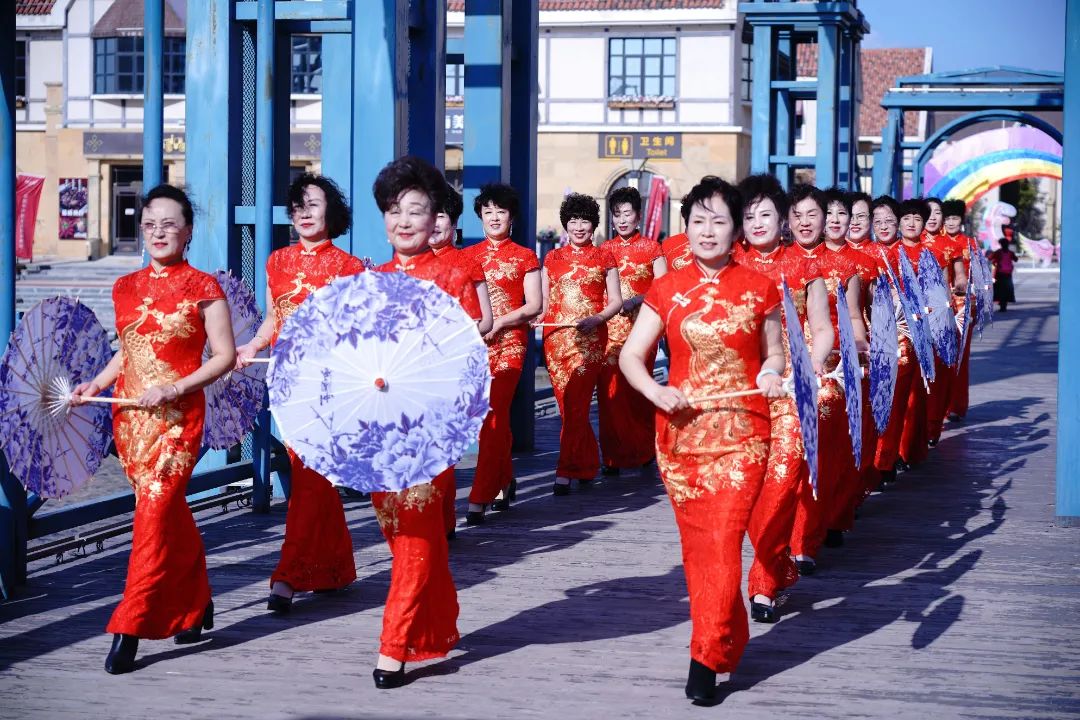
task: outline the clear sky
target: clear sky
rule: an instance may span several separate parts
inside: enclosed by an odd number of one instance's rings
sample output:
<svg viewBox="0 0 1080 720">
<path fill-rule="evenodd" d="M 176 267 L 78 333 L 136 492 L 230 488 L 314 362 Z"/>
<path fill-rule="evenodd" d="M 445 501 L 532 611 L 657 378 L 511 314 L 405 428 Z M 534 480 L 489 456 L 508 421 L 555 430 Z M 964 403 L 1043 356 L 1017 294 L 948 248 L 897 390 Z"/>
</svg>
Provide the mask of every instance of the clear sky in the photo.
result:
<svg viewBox="0 0 1080 720">
<path fill-rule="evenodd" d="M 858 5 L 871 27 L 871 33 L 863 39 L 862 46 L 868 48 L 905 47 L 933 47 L 933 71 L 959 70 L 998 65 L 1008 65 L 1039 70 L 1064 71 L 1065 0 L 859 0 Z"/>
</svg>

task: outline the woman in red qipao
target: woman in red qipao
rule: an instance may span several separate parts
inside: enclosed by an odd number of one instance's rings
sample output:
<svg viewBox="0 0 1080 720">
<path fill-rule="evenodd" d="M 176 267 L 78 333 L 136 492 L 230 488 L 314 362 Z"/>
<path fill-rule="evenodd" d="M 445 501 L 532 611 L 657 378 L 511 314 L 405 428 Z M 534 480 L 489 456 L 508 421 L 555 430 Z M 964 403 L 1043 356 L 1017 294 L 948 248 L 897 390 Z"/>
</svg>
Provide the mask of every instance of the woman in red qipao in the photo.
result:
<svg viewBox="0 0 1080 720">
<path fill-rule="evenodd" d="M 198 458 L 203 432 L 205 405 L 202 389 L 233 367 L 234 357 L 230 313 L 221 288 L 213 277 L 191 267 L 183 257 L 192 234 L 193 208 L 184 191 L 162 184 L 142 198 L 141 227 L 150 265 L 115 282 L 113 296 L 120 349 L 97 377 L 73 390 L 75 405 L 115 384 L 115 397 L 137 399 L 137 405 L 116 406 L 113 421 L 115 447 L 136 496 L 131 553 L 123 597 L 106 627 L 115 636 L 104 666 L 111 675 L 133 671 L 139 639 L 163 639 L 174 635 L 176 643 L 198 642 L 203 629 L 213 628 L 213 607 L 203 544 L 185 496 L 187 485 Z M 207 341 L 212 351 L 211 359 L 201 362 Z"/>
<path fill-rule="evenodd" d="M 650 403 L 628 383 L 619 367 L 619 355 L 651 283 L 666 273 L 667 267 L 660 244 L 642 236 L 639 231 L 641 196 L 636 188 L 624 187 L 612 192 L 608 198 L 608 205 L 616 235 L 603 244 L 617 264 L 623 300 L 622 312 L 609 322 L 605 365 L 601 371 L 598 392 L 599 437 L 605 475 L 618 475 L 622 469 L 639 468 L 650 463 L 654 457 L 654 430 L 651 420 L 652 408 Z M 646 359 L 650 372 L 655 360 L 656 347 Z"/>
<path fill-rule="evenodd" d="M 453 466 L 429 482 L 397 492 L 373 492 L 372 503 L 380 526 L 392 553 L 391 581 L 384 614 L 379 656 L 373 675 L 377 689 L 399 688 L 405 681 L 404 663 L 443 657 L 455 646 L 459 638 L 456 625 L 458 607 L 456 591 L 449 566 L 445 504 L 450 498 L 451 520 L 455 487 Z M 387 165 L 376 178 L 372 192 L 384 218 L 387 237 L 394 250 L 394 259 L 376 268 L 379 272 L 403 272 L 418 279 L 430 280 L 459 302 L 469 316 L 482 323 L 480 304 L 472 278 L 462 267 L 441 263 L 428 246 L 436 224 L 436 209 L 443 206 L 448 189 L 441 173 L 424 160 L 406 156 Z"/>
<path fill-rule="evenodd" d="M 463 204 L 461 196 L 453 186 L 447 183 L 446 199 L 443 206 L 436 215 L 436 225 L 429 241 L 430 248 L 441 264 L 454 266 L 463 269 L 473 282 L 479 302 L 482 315 L 479 324 L 482 334 L 489 332 L 493 321 L 491 303 L 484 271 L 475 260 L 454 245 L 457 234 L 457 223 L 463 211 Z"/>
<path fill-rule="evenodd" d="M 961 255 L 965 282 L 954 284 L 954 292 L 962 293 L 966 298 L 966 283 L 970 275 L 971 247 L 972 240 L 962 232 L 966 206 L 963 200 L 947 200 L 942 205 L 944 231 L 953 244 L 956 252 Z M 974 333 L 968 331 L 965 347 L 961 349 L 960 365 L 952 382 L 947 411 L 948 417 L 953 420 L 959 420 L 966 416 L 969 403 L 969 373 L 971 344 Z M 972 308 L 966 306 L 966 300 L 960 297 L 957 301 L 957 309 L 967 315 L 967 322 L 973 322 Z"/>
<path fill-rule="evenodd" d="M 560 209 L 560 219 L 569 236 L 569 244 L 547 253 L 542 272 L 544 347 L 546 364 L 561 417 L 560 449 L 553 494 L 559 496 L 569 495 L 571 480 L 576 479 L 583 483 L 592 482 L 600 468 L 599 447 L 589 418 L 592 399 L 604 363 L 607 334 L 606 322 L 621 310 L 622 304 L 619 279 L 615 262 L 605 248 L 592 245 L 593 232 L 599 221 L 599 205 L 591 196 L 572 193 L 565 198 Z"/>
<path fill-rule="evenodd" d="M 947 282 L 953 290 L 952 309 L 958 312 L 962 309 L 967 280 L 966 260 L 969 256 L 967 245 L 945 231 L 943 224 L 943 203 L 939 198 L 926 198 L 930 211 L 922 237 L 923 244 L 942 259 L 941 266 Z M 957 378 L 957 368 L 947 366 L 939 357 L 935 356 L 935 381 L 927 400 L 927 423 L 928 445 L 934 448 L 938 444 Z"/>
<path fill-rule="evenodd" d="M 510 423 L 510 406 L 525 363 L 530 334 L 528 323 L 542 310 L 540 267 L 535 252 L 514 242 L 510 236 L 512 223 L 518 212 L 519 200 L 516 191 L 507 184 L 492 183 L 484 186 L 474 202 L 474 210 L 483 224 L 486 239 L 464 250 L 463 261 L 477 263 L 485 275 L 494 318 L 492 329 L 484 336 L 489 348 L 489 362 L 492 379 L 490 394 L 491 410 L 485 420 L 479 437 L 479 451 L 466 519 L 467 525 L 483 524 L 488 504 L 499 510 L 508 509 L 515 492 L 511 451 L 513 439 Z"/>
<path fill-rule="evenodd" d="M 815 556 L 826 538 L 830 517 L 851 493 L 850 487 L 858 478 L 849 470 L 853 465 L 844 394 L 838 382 L 832 379 L 825 381 L 818 395 L 819 407 L 819 447 L 825 450 L 819 453 L 818 496 L 816 501 L 809 485 L 802 485 L 791 541 L 791 550 L 801 575 L 813 574 L 816 568 Z M 828 204 L 824 193 L 812 185 L 796 185 L 789 195 L 789 220 L 796 242 L 796 248 L 807 258 L 815 261 L 828 290 L 829 308 L 835 338 L 839 338 L 836 296 L 837 289 L 842 288 L 845 293 L 857 349 L 861 352 L 869 349 L 861 310 L 862 291 L 856 263 L 848 257 L 829 250 L 824 241 L 824 228 L 828 210 Z M 825 371 L 831 372 L 839 363 L 839 354 L 830 354 Z M 834 534 L 830 544 L 837 544 Z"/>
<path fill-rule="evenodd" d="M 751 618 L 757 622 L 772 623 L 778 619 L 775 602 L 778 594 L 798 581 L 798 571 L 789 553 L 789 545 L 801 486 L 809 482 L 809 471 L 806 463 L 798 414 L 793 397 L 786 395 L 770 400 L 770 449 L 766 477 L 750 518 L 748 532 L 754 551 L 754 560 L 749 572 L 748 593 L 751 600 Z M 792 292 L 798 321 L 813 349 L 812 363 L 820 375 L 833 346 L 833 330 L 830 320 L 827 290 L 814 261 L 806 259 L 797 248 L 780 244 L 780 223 L 787 210 L 787 197 L 778 180 L 773 175 L 752 175 L 738 184 L 743 205 L 742 233 L 746 244 L 737 247 L 734 253 L 735 262 L 769 277 L 780 292 L 784 279 Z M 785 365 L 790 366 L 786 327 L 782 325 Z"/>
<path fill-rule="evenodd" d="M 337 278 L 358 274 L 365 269 L 363 261 L 333 245 L 332 240 L 348 231 L 352 214 L 339 187 L 327 177 L 305 174 L 297 178 L 289 188 L 288 201 L 293 226 L 301 242 L 272 252 L 267 263 L 267 309 L 265 319 L 253 340 L 237 349 L 237 365 L 242 368 L 261 350 L 275 342 L 285 321 L 310 294 Z M 271 577 L 267 609 L 276 614 L 289 613 L 294 592 L 335 590 L 345 587 L 356 578 L 351 537 L 338 491 L 326 478 L 306 467 L 297 455 L 290 450 L 291 486 L 281 558 Z"/>
<path fill-rule="evenodd" d="M 652 286 L 620 357 L 620 365 L 630 383 L 656 406 L 656 448 L 659 469 L 673 507 L 680 534 L 692 623 L 691 660 L 685 696 L 701 704 L 716 702 L 716 673 L 732 672 L 736 667 L 750 635 L 741 593 L 741 547 L 755 500 L 765 477 L 769 450 L 770 422 L 768 398 L 780 397 L 784 365 L 779 304 L 781 299 L 772 280 L 729 260 L 741 215 L 741 200 L 735 187 L 711 175 L 695 186 L 683 201 L 695 264 L 659 278 Z M 654 381 L 647 361 L 661 334 L 665 333 L 670 351 L 669 386 L 661 386 Z M 709 399 L 716 395 L 755 387 L 764 393 L 727 399 Z"/>
<path fill-rule="evenodd" d="M 926 460 L 929 445 L 928 400 L 930 393 L 935 389 L 936 383 L 929 389 L 918 377 L 911 382 L 904 418 L 904 425 L 900 440 L 900 456 L 905 466 L 909 468 Z M 904 252 L 916 273 L 920 271 L 920 260 L 923 249 L 927 247 L 922 241 L 926 218 L 930 215 L 930 205 L 921 199 L 908 199 L 899 204 L 899 220 L 900 242 L 893 245 L 887 253 L 888 260 L 902 281 L 899 270 L 899 253 Z M 940 249 L 929 247 L 939 267 L 945 265 L 945 259 Z"/>
</svg>

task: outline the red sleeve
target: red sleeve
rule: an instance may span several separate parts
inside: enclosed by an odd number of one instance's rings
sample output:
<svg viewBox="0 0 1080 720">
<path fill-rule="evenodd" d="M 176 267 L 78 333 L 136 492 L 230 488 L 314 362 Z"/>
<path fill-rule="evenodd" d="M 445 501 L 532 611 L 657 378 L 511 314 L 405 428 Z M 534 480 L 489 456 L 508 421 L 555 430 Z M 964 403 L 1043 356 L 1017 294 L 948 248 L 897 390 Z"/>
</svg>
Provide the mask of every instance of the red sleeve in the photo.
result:
<svg viewBox="0 0 1080 720">
<path fill-rule="evenodd" d="M 362 259 L 350 254 L 344 268 L 342 275 L 347 276 L 355 275 L 365 271 L 366 267 Z"/>
<path fill-rule="evenodd" d="M 660 257 L 664 257 L 664 254 L 661 243 L 652 241 L 650 241 L 649 254 L 650 263 Z"/>
<path fill-rule="evenodd" d="M 479 320 L 482 315 L 479 298 L 475 286 L 474 282 L 470 276 L 462 270 L 454 273 L 456 277 L 459 288 L 457 295 L 459 301 L 462 307 L 469 316 L 475 320 Z"/>
<path fill-rule="evenodd" d="M 480 264 L 473 257 L 463 256 L 462 261 L 464 267 L 473 283 L 486 282 L 486 276 Z"/>
<path fill-rule="evenodd" d="M 203 285 L 200 291 L 200 301 L 209 301 L 213 300 L 224 299 L 225 296 L 217 280 L 211 275 L 205 275 Z"/>
<path fill-rule="evenodd" d="M 539 270 L 540 267 L 538 258 L 534 252 L 526 248 L 523 248 L 523 256 L 521 270 L 522 274 L 525 274 L 529 272 Z"/>
<path fill-rule="evenodd" d="M 769 314 L 781 304 L 781 299 L 780 292 L 774 283 L 769 282 L 764 293 L 763 310 L 764 315 Z"/>
<path fill-rule="evenodd" d="M 618 268 L 618 264 L 608 248 L 604 246 L 600 246 L 601 256 L 601 263 L 605 271 Z"/>
<path fill-rule="evenodd" d="M 646 294 L 643 302 L 658 314 L 663 322 L 666 317 L 666 306 L 668 301 L 665 298 L 666 293 L 664 289 L 668 283 L 664 282 L 665 278 L 670 277 L 670 275 L 666 275 L 652 283 Z"/>
</svg>

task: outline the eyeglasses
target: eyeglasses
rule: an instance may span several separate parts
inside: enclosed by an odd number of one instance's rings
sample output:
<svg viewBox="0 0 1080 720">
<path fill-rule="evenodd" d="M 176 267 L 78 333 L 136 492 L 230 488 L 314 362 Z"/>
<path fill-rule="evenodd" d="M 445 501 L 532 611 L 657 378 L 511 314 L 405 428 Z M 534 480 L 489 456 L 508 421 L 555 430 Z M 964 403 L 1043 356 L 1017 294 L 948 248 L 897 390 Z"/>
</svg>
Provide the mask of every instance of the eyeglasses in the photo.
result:
<svg viewBox="0 0 1080 720">
<path fill-rule="evenodd" d="M 874 227 L 886 227 L 895 226 L 898 222 L 894 220 L 887 220 L 876 220 L 872 223 Z"/>
<path fill-rule="evenodd" d="M 146 222 L 141 224 L 141 230 L 146 235 L 155 235 L 159 230 L 166 235 L 174 235 L 180 231 L 182 227 L 170 221 L 166 221 L 159 224 L 151 222 Z"/>
<path fill-rule="evenodd" d="M 850 217 L 853 222 L 863 222 L 869 220 L 869 215 L 865 213 L 860 214 L 855 214 Z"/>
</svg>

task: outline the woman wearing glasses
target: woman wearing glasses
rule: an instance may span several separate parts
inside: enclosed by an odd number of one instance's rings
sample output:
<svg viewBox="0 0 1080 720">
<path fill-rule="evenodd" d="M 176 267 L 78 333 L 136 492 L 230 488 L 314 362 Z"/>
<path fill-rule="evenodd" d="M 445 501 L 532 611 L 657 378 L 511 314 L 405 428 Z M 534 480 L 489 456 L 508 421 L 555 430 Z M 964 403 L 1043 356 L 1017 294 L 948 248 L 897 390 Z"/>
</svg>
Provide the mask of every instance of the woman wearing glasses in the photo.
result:
<svg viewBox="0 0 1080 720">
<path fill-rule="evenodd" d="M 117 406 L 113 420 L 114 438 L 119 458 L 134 489 L 136 502 L 131 553 L 123 597 L 106 629 L 115 636 L 105 663 L 106 671 L 113 674 L 132 672 L 139 640 L 174 637 L 177 643 L 196 642 L 213 624 L 213 611 L 203 543 L 185 498 L 186 487 L 198 457 L 203 431 L 205 401 L 201 390 L 233 367 L 234 351 L 229 309 L 220 286 L 212 276 L 192 268 L 183 258 L 192 233 L 193 208 L 184 191 L 162 184 L 142 198 L 142 231 L 150 262 L 146 268 L 118 279 L 112 293 L 121 348 L 98 376 L 74 389 L 75 404 L 115 384 L 115 397 L 137 399 L 135 405 Z M 201 355 L 208 341 L 213 355 L 203 364 Z"/>
<path fill-rule="evenodd" d="M 337 278 L 361 273 L 366 268 L 360 259 L 335 246 L 332 240 L 346 232 L 351 224 L 351 211 L 339 187 L 329 178 L 305 173 L 294 181 L 288 190 L 288 203 L 293 226 L 301 242 L 273 252 L 267 262 L 267 316 L 253 339 L 236 350 L 238 368 L 247 365 L 256 353 L 275 342 L 286 319 L 295 312 L 307 296 Z M 356 578 L 351 538 L 338 492 L 327 479 L 309 468 L 290 450 L 291 487 L 281 559 L 271 577 L 267 609 L 276 614 L 289 613 L 294 593 L 305 591 L 329 591 L 343 588 Z"/>
</svg>

